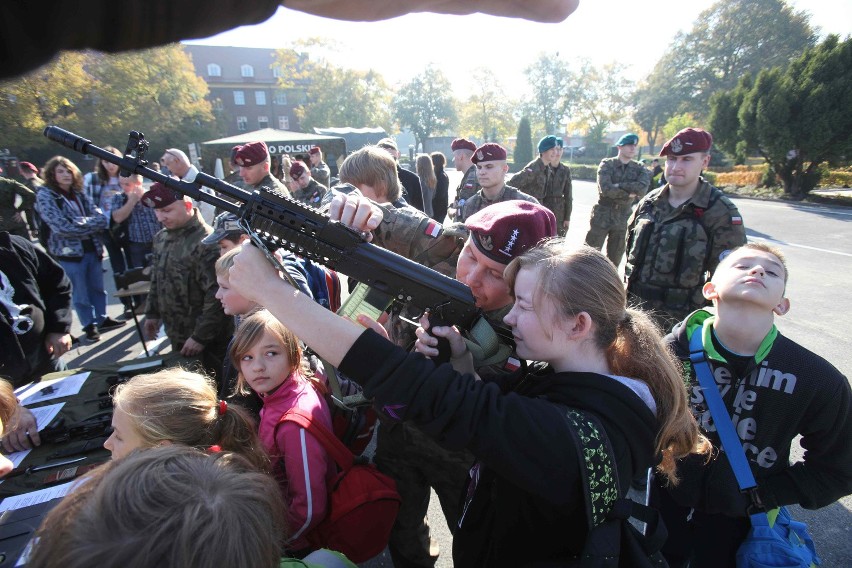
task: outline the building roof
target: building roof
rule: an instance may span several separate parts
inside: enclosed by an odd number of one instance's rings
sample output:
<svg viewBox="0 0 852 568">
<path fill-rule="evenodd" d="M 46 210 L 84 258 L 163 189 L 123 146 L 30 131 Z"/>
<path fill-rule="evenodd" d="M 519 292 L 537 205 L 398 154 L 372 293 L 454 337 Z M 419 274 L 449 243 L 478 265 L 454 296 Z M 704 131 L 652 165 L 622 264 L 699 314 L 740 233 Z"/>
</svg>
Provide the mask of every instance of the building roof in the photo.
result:
<svg viewBox="0 0 852 568">
<path fill-rule="evenodd" d="M 341 137 L 316 134 L 294 132 L 269 128 L 244 133 L 234 136 L 203 142 L 203 144 L 213 145 L 216 144 L 228 144 L 232 145 L 243 144 L 254 141 L 263 141 L 268 144 L 272 142 L 302 142 L 315 140 L 318 141 L 334 141 L 341 140 Z"/>
</svg>

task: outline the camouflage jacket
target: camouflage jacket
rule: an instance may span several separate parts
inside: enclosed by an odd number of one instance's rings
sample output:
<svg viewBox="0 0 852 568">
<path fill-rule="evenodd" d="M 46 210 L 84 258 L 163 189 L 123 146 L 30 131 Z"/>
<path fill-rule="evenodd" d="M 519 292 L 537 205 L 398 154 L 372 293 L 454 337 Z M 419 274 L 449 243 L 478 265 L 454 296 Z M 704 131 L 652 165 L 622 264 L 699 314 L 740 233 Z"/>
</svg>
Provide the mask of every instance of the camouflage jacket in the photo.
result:
<svg viewBox="0 0 852 568">
<path fill-rule="evenodd" d="M 219 255 L 218 247 L 201 245 L 201 240 L 212 232 L 212 228 L 203 221 L 198 211 L 194 209 L 192 219 L 180 229 L 162 229 L 154 236 L 151 281 L 151 289 L 148 295 L 146 307 L 146 317 L 163 320 L 167 335 L 176 349 L 191 337 L 205 346 L 220 342 L 232 325 L 232 318 L 224 314 L 220 303 L 215 297 L 218 288 L 214 267 Z"/>
<path fill-rule="evenodd" d="M 650 186 L 650 173 L 640 162 L 632 160 L 625 164 L 617 156 L 602 160 L 597 171 L 597 181 L 600 205 L 631 207 L 635 199 L 629 194 L 634 193 L 639 197 L 645 196 Z"/>
<path fill-rule="evenodd" d="M 455 202 L 458 209 L 462 208 L 465 201 L 479 191 L 481 187 L 477 181 L 476 166 L 472 165 L 464 174 L 460 183 L 457 188 Z"/>
<path fill-rule="evenodd" d="M 745 244 L 746 236 L 742 218 L 735 205 L 717 189 L 702 178 L 696 193 L 687 201 L 674 209 L 668 202 L 669 185 L 656 189 L 643 198 L 628 222 L 626 277 L 629 290 L 641 298 L 687 309 L 687 303 L 697 308 L 706 304 L 700 290 L 720 262 L 720 255 L 725 251 Z M 665 298 L 657 293 L 666 289 Z"/>
<path fill-rule="evenodd" d="M 30 188 L 12 179 L 0 177 L 0 230 L 9 231 L 14 231 L 27 230 L 27 225 L 21 215 L 21 211 L 25 211 L 31 209 L 35 203 L 36 195 Z"/>
<path fill-rule="evenodd" d="M 466 201 L 462 213 L 456 220 L 462 222 L 475 213 L 488 206 L 500 202 L 514 200 L 521 200 L 539 204 L 539 202 L 536 198 L 508 185 L 504 185 L 498 194 L 494 199 L 490 199 L 484 196 L 482 189 Z"/>
<path fill-rule="evenodd" d="M 564 220 L 570 220 L 572 205 L 572 181 L 569 167 L 560 163 L 556 168 L 552 168 L 545 164 L 540 157 L 525 166 L 522 170 L 511 177 L 507 184 L 518 189 L 523 192 L 534 197 L 544 204 L 546 199 L 564 198 L 563 208 Z"/>
<path fill-rule="evenodd" d="M 284 183 L 279 180 L 269 173 L 258 183 L 251 185 L 243 183 L 242 186 L 246 191 L 252 192 L 256 190 L 268 189 L 275 189 L 287 196 L 291 195 L 289 190 Z"/>
<path fill-rule="evenodd" d="M 330 169 L 328 165 L 324 162 L 320 162 L 320 163 L 310 168 L 311 175 L 314 180 L 323 186 L 328 187 L 330 179 Z"/>
<path fill-rule="evenodd" d="M 306 187 L 306 188 L 297 190 L 292 193 L 293 199 L 314 207 L 319 208 L 324 196 L 328 190 L 326 186 L 319 183 L 313 178 Z"/>
</svg>

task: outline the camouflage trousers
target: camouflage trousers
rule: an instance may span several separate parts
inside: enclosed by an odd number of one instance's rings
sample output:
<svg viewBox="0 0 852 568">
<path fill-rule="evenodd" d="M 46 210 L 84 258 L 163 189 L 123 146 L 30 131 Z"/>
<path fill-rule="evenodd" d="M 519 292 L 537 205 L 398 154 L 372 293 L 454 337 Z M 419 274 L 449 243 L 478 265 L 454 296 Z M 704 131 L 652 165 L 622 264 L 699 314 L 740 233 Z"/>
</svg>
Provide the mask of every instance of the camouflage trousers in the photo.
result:
<svg viewBox="0 0 852 568">
<path fill-rule="evenodd" d="M 427 515 L 432 487 L 438 496 L 447 524 L 453 533 L 461 513 L 462 498 L 468 482 L 469 470 L 475 460 L 468 451 L 452 451 L 444 449 L 413 425 L 382 421 L 379 428 L 374 460 L 379 469 L 396 481 L 402 504 L 390 537 L 388 548 L 395 568 L 420 567 L 433 567 L 439 555 L 438 544 L 431 539 Z"/>
<path fill-rule="evenodd" d="M 553 212 L 556 219 L 556 224 L 559 237 L 560 236 L 565 236 L 567 231 L 564 226 L 564 222 L 566 221 L 565 206 L 565 198 L 562 196 L 547 196 L 542 199 L 541 203 Z"/>
<path fill-rule="evenodd" d="M 594 248 L 601 250 L 606 240 L 606 253 L 608 258 L 618 267 L 625 253 L 626 244 L 627 222 L 630 216 L 632 206 L 615 208 L 603 206 L 596 204 L 593 209 L 590 224 L 590 229 L 585 238 L 585 244 Z"/>
</svg>

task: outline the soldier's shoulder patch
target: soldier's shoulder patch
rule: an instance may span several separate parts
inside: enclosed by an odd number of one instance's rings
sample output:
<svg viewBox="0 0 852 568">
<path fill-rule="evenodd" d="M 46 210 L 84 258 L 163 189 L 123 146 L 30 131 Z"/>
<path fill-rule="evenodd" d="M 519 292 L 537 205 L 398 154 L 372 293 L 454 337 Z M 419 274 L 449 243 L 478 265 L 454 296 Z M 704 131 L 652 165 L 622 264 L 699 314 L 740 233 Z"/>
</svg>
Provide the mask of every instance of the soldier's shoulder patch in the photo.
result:
<svg viewBox="0 0 852 568">
<path fill-rule="evenodd" d="M 512 372 L 516 371 L 520 368 L 521 364 L 520 360 L 514 357 L 509 357 L 506 361 L 503 368 L 507 371 Z"/>
<path fill-rule="evenodd" d="M 734 225 L 742 225 L 743 223 L 742 217 L 739 215 L 732 215 L 731 218 L 731 224 Z"/>
<path fill-rule="evenodd" d="M 438 237 L 441 233 L 443 229 L 442 225 L 436 221 L 429 219 L 425 225 L 424 234 L 433 238 Z"/>
<path fill-rule="evenodd" d="M 464 184 L 464 188 L 466 189 L 470 189 L 473 188 L 475 184 L 474 183 L 473 181 L 468 181 Z"/>
<path fill-rule="evenodd" d="M 529 173 L 533 173 L 533 171 L 534 171 L 532 167 L 526 167 L 524 171 Z"/>
</svg>

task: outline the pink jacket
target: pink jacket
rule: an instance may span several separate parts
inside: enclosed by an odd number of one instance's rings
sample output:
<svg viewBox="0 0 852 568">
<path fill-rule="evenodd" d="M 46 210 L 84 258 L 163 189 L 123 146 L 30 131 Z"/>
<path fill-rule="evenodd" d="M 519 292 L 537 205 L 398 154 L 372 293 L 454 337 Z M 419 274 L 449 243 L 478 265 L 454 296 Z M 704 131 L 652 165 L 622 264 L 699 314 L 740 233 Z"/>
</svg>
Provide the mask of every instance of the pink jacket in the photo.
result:
<svg viewBox="0 0 852 568">
<path fill-rule="evenodd" d="M 264 448 L 269 454 L 288 509 L 288 524 L 290 536 L 286 546 L 292 550 L 299 550 L 310 546 L 305 537 L 327 514 L 328 495 L 327 486 L 336 473 L 336 466 L 321 444 L 303 428 L 291 422 L 286 422 L 275 428 L 279 420 L 289 409 L 297 407 L 319 418 L 328 429 L 332 430 L 331 415 L 325 399 L 300 374 L 294 373 L 273 393 L 263 398 L 263 408 L 260 413 L 259 437 Z"/>
</svg>

